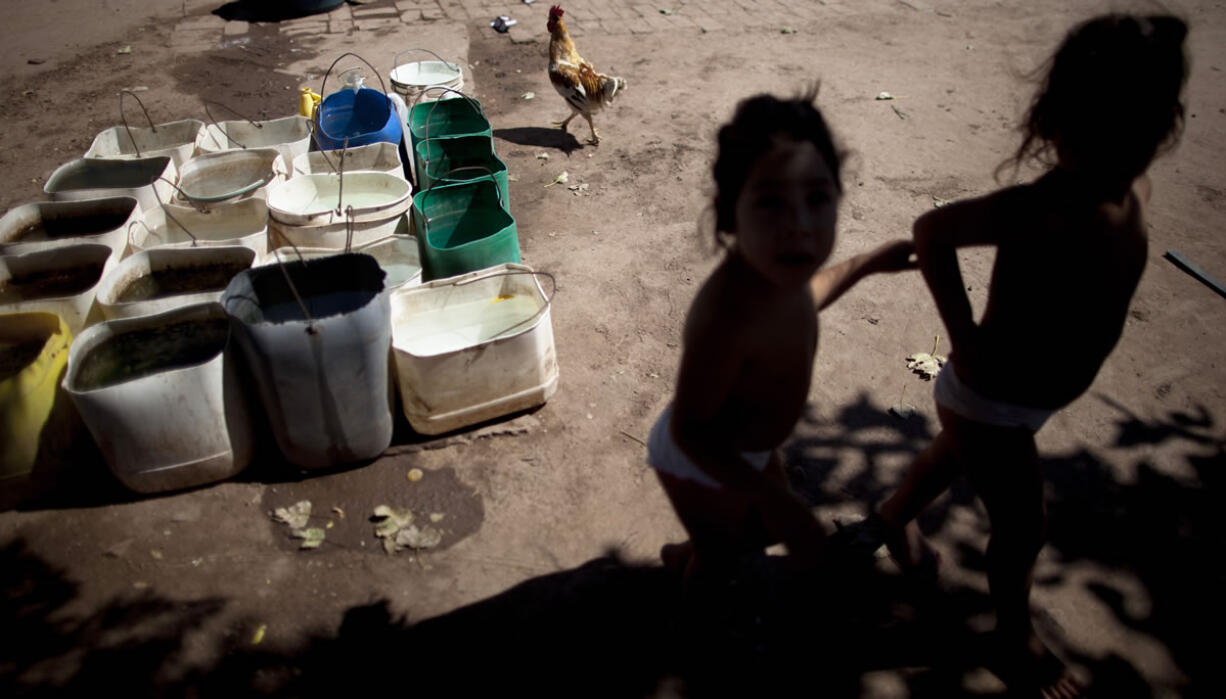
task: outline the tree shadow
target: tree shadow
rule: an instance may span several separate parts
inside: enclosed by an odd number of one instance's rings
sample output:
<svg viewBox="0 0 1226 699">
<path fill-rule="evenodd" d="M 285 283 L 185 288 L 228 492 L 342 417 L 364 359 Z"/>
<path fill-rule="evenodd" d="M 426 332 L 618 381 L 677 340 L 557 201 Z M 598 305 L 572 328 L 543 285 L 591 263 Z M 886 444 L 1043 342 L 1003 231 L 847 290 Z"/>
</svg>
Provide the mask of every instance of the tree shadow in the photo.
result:
<svg viewBox="0 0 1226 699">
<path fill-rule="evenodd" d="M 614 552 L 572 569 L 533 578 L 493 596 L 442 615 L 412 623 L 394 615 L 385 600 L 348 609 L 337 632 L 315 632 L 298 641 L 251 643 L 252 620 L 240 620 L 232 626 L 244 629 L 237 641 L 219 641 L 215 663 L 183 668 L 184 638 L 225 607 L 222 600 L 171 601 L 149 593 L 125 599 L 116 598 L 84 617 L 68 612 L 78 587 L 16 542 L 0 550 L 6 593 L 0 615 L 5 624 L 0 689 L 7 696 L 82 692 L 102 685 L 140 694 L 199 696 L 268 693 L 286 696 L 349 696 L 363 673 L 391 679 L 392 685 L 423 696 L 486 696 L 525 692 L 533 696 L 651 696 L 663 690 L 680 696 L 791 695 L 859 696 L 862 673 L 874 668 L 954 661 L 969 645 L 964 638 L 931 643 L 935 630 L 914 619 L 903 624 L 881 600 L 895 594 L 896 581 L 867 569 L 846 570 L 834 581 L 800 580 L 783 569 L 779 558 L 758 557 L 746 562 L 734 583 L 714 591 L 700 604 L 681 604 L 677 579 L 659 566 L 628 564 Z"/>
<path fill-rule="evenodd" d="M 42 693 L 69 696 L 84 695 L 105 687 L 133 697 L 166 688 L 160 670 L 182 659 L 185 637 L 223 609 L 224 602 L 215 598 L 180 602 L 145 594 L 113 599 L 96 611 L 82 615 L 71 611 L 69 606 L 77 596 L 78 585 L 29 551 L 20 539 L 0 548 L 0 578 L 5 592 L 0 605 L 0 680 L 0 696 L 23 696 Z"/>
<path fill-rule="evenodd" d="M 574 151 L 582 149 L 584 145 L 577 140 L 575 136 L 568 131 L 557 128 L 531 127 L 515 127 L 513 128 L 496 129 L 492 132 L 494 137 L 519 145 L 558 149 L 568 156 Z"/>
<path fill-rule="evenodd" d="M 1088 446 L 1040 457 L 1048 493 L 1049 551 L 1056 559 L 1058 572 L 1036 582 L 1037 586 L 1083 585 L 1124 629 L 1162 645 L 1188 680 L 1183 696 L 1221 696 L 1225 688 L 1215 669 L 1215 646 L 1202 640 L 1214 637 L 1226 615 L 1226 579 L 1217 560 L 1221 552 L 1220 532 L 1226 529 L 1226 511 L 1219 505 L 1226 476 L 1226 436 L 1208 409 L 1200 405 L 1154 418 L 1140 417 L 1107 396 L 1098 398 L 1121 413 L 1107 447 L 1117 450 L 1108 457 Z M 861 503 L 868 508 L 894 489 L 891 477 L 883 477 L 883 460 L 915 454 L 933 439 L 923 417 L 898 418 L 861 396 L 826 421 L 809 414 L 786 449 L 793 486 L 816 506 Z M 1063 631 L 1047 617 L 1048 634 L 1058 653 L 1091 671 L 1096 696 L 1154 696 L 1137 660 L 1147 651 L 1131 645 L 1128 658 L 1113 651 L 1082 649 L 1062 640 Z M 972 573 L 984 573 L 983 539 L 989 531 L 984 516 L 971 531 L 948 526 L 954 506 L 974 506 L 975 495 L 961 478 L 946 498 L 940 499 L 919 518 L 922 531 L 950 543 L 957 554 L 953 563 Z M 981 588 L 946 586 L 946 596 L 939 602 L 951 622 L 969 629 L 974 619 L 991 613 L 991 604 Z M 906 678 L 912 696 L 940 696 L 931 683 L 949 690 L 939 667 Z M 863 454 L 863 465 L 849 476 L 844 457 L 849 449 Z M 1140 457 L 1128 455 L 1126 450 L 1147 446 Z M 1038 626 L 1044 630 L 1044 611 L 1038 608 Z M 1077 578 L 1066 577 L 1075 568 Z"/>
<path fill-rule="evenodd" d="M 1226 435 L 1203 405 L 1188 412 L 1172 411 L 1159 418 L 1144 419 L 1104 395 L 1099 398 L 1122 413 L 1113 444 L 1117 447 L 1167 444 L 1167 453 L 1179 447 L 1182 451 L 1175 460 L 1165 455 L 1160 465 L 1143 456 L 1126 475 L 1088 449 L 1042 460 L 1048 485 L 1049 545 L 1063 563 L 1092 563 L 1103 574 L 1090 576 L 1083 584 L 1125 628 L 1156 640 L 1165 647 L 1180 670 L 1191 679 L 1183 696 L 1222 696 L 1226 688 L 1217 667 L 1216 644 L 1204 640 L 1216 637 L 1226 616 L 1226 578 L 1220 564 L 1222 531 L 1226 531 L 1226 513 L 1221 506 L 1226 475 Z M 1144 591 L 1140 595 L 1127 584 L 1129 573 Z M 1168 444 L 1175 439 L 1191 444 L 1190 448 Z"/>
<path fill-rule="evenodd" d="M 78 587 L 16 542 L 0 550 L 0 570 L 6 592 L 0 614 L 6 633 L 0 651 L 0 690 L 5 696 L 83 690 L 101 684 L 168 695 L 268 692 L 292 696 L 351 694 L 357 668 L 394 676 L 396 685 L 428 694 L 488 694 L 520 690 L 539 696 L 700 696 L 812 694 L 862 696 L 868 674 L 890 674 L 914 697 L 995 696 L 997 690 L 968 688 L 967 678 L 983 665 L 983 636 L 975 630 L 992 608 L 981 586 L 947 583 L 940 590 L 922 589 L 878 565 L 850 560 L 830 562 L 816 579 L 795 575 L 778 556 L 747 559 L 733 584 L 710 593 L 700 604 L 682 604 L 674 575 L 656 565 L 631 564 L 610 553 L 576 568 L 533 578 L 483 600 L 423 621 L 396 618 L 385 601 L 348 609 L 340 628 L 280 644 L 222 641 L 218 660 L 206 667 L 180 668 L 185 636 L 225 607 L 222 600 L 168 601 L 150 593 L 108 602 L 95 612 L 70 612 Z M 1039 585 L 1082 585 L 1127 632 L 1161 645 L 1190 681 L 1178 688 L 1184 697 L 1221 696 L 1212 637 L 1224 615 L 1218 533 L 1224 529 L 1220 499 L 1226 444 L 1208 410 L 1198 409 L 1150 420 L 1124 412 L 1113 445 L 1137 445 L 1138 435 L 1167 444 L 1186 473 L 1142 460 L 1132 476 L 1120 475 L 1120 457 L 1109 460 L 1085 447 L 1043 458 L 1049 491 L 1050 547 L 1061 570 L 1077 570 L 1078 577 L 1052 576 Z M 899 420 L 862 396 L 825 422 L 810 414 L 793 445 L 793 478 L 816 503 L 865 502 L 891 488 L 879 472 L 885 462 L 912 454 L 932 437 L 923 419 Z M 1057 624 L 1036 608 L 1040 631 L 1048 624 L 1055 651 L 1092 673 L 1095 696 L 1145 697 L 1160 694 L 1148 685 L 1136 653 L 1084 648 L 1065 640 Z M 958 551 L 957 564 L 971 573 L 982 570 L 981 532 L 944 526 L 948 505 L 935 528 Z M 863 473 L 836 474 L 843 449 L 864 452 Z M 1176 438 L 1189 440 L 1192 449 L 1169 443 Z"/>
<path fill-rule="evenodd" d="M 226 3 L 213 10 L 212 13 L 228 21 L 265 22 L 278 22 L 328 12 L 344 4 L 344 0 L 284 0 L 277 2 L 266 0 L 236 0 Z"/>
</svg>

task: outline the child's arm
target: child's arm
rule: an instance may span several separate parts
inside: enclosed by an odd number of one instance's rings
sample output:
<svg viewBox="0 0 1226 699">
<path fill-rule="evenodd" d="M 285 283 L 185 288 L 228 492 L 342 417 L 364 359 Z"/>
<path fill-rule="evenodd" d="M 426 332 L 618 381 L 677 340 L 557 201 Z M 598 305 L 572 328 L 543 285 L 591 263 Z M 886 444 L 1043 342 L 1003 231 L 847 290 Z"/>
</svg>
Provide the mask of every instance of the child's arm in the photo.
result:
<svg viewBox="0 0 1226 699">
<path fill-rule="evenodd" d="M 1008 216 L 1002 217 L 1007 201 L 1016 197 L 1015 190 L 1007 190 L 984 197 L 954 203 L 919 216 L 912 228 L 918 265 L 948 332 L 951 345 L 970 345 L 976 327 L 958 263 L 956 252 L 957 247 L 998 244 L 1008 225 Z"/>
<path fill-rule="evenodd" d="M 821 270 L 811 279 L 810 287 L 816 309 L 820 311 L 834 302 L 864 277 L 874 273 L 899 271 L 916 268 L 916 263 L 911 259 L 914 252 L 914 243 L 906 240 L 896 240 L 884 244 L 869 252 L 856 255 L 836 265 Z"/>
</svg>

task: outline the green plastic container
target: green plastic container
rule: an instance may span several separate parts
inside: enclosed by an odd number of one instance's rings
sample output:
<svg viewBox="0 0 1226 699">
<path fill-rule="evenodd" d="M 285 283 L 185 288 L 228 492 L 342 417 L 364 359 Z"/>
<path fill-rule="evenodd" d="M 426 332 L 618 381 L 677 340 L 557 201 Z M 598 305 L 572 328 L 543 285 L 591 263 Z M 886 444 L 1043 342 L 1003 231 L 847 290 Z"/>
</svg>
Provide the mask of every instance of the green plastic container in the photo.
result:
<svg viewBox="0 0 1226 699">
<path fill-rule="evenodd" d="M 500 198 L 505 208 L 509 211 L 508 167 L 494 152 L 492 139 L 485 136 L 463 136 L 452 138 L 431 138 L 418 144 L 416 151 L 416 162 L 420 164 L 419 187 L 424 190 L 434 186 L 472 181 L 480 178 L 483 171 L 492 175 L 499 189 Z"/>
<path fill-rule="evenodd" d="M 409 111 L 408 124 L 411 140 L 410 144 L 415 152 L 418 144 L 423 141 L 436 138 L 452 138 L 464 136 L 483 136 L 492 139 L 492 128 L 478 100 L 465 96 L 459 98 L 416 103 Z"/>
<path fill-rule="evenodd" d="M 424 281 L 453 276 L 506 263 L 517 263 L 521 261 L 515 220 L 505 208 L 499 196 L 499 189 L 494 177 L 487 175 L 479 179 L 432 187 L 413 198 L 413 225 L 419 248 Z"/>
</svg>

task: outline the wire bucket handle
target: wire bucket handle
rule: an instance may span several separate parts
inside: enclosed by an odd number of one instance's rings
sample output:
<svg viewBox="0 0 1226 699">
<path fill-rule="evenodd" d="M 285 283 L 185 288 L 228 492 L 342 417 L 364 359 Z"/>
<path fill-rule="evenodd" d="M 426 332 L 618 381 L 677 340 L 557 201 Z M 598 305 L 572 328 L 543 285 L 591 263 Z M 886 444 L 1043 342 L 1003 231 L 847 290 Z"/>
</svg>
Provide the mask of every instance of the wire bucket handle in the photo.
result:
<svg viewBox="0 0 1226 699">
<path fill-rule="evenodd" d="M 557 292 L 557 283 L 556 278 L 551 272 L 539 271 L 528 269 L 487 270 L 471 278 L 457 278 L 447 285 L 459 287 L 464 286 L 494 277 L 501 276 L 531 275 L 535 278 L 542 276 L 547 277 L 551 283 L 551 289 L 544 302 L 540 308 L 530 316 L 513 324 L 491 336 L 486 342 L 494 341 L 508 332 L 526 324 L 532 323 L 550 309 Z"/>
<path fill-rule="evenodd" d="M 205 204 L 213 204 L 241 197 L 269 184 L 277 175 L 276 168 L 271 168 L 261 179 L 248 184 L 237 190 L 218 195 L 204 196 L 198 196 L 189 193 L 176 184 L 164 178 L 160 178 L 172 186 L 180 196 L 202 212 Z"/>
<path fill-rule="evenodd" d="M 455 168 L 447 172 L 444 178 L 449 178 L 453 173 L 469 170 L 478 170 L 486 172 L 486 177 L 462 181 L 466 183 L 483 182 L 487 180 L 494 186 L 499 205 L 505 210 L 501 189 L 497 185 L 494 173 L 489 167 L 474 165 Z M 423 233 L 428 240 L 430 219 L 426 212 L 426 199 L 436 189 L 441 186 L 450 186 L 448 185 L 435 185 L 421 192 L 421 207 L 423 226 Z"/>
<path fill-rule="evenodd" d="M 345 52 L 336 58 L 325 73 L 321 85 L 320 94 L 325 98 L 327 97 L 326 88 L 326 82 L 329 75 L 338 63 L 344 58 L 348 56 L 352 56 L 356 58 L 366 65 L 374 74 L 378 79 L 385 97 L 387 97 L 387 89 L 382 77 L 378 70 L 363 57 L 353 52 Z"/>
<path fill-rule="evenodd" d="M 191 247 L 195 248 L 198 244 L 198 239 L 187 227 L 170 213 L 167 202 L 163 202 L 155 186 L 152 190 L 161 210 L 166 218 L 177 225 L 188 235 L 192 242 Z M 127 242 L 130 247 L 135 247 L 132 242 L 132 235 L 133 225 L 139 223 L 144 226 L 147 231 L 152 235 L 153 231 L 147 224 L 143 218 L 129 223 L 127 234 Z M 177 185 L 164 177 L 159 176 L 159 179 L 170 184 L 172 188 L 180 191 Z M 197 206 L 197 209 L 203 212 L 207 210 L 205 206 Z"/>
<path fill-rule="evenodd" d="M 124 111 L 124 102 L 123 98 L 125 94 L 129 95 L 137 101 L 143 112 L 145 117 L 148 122 L 152 132 L 157 134 L 157 129 L 151 118 L 145 106 L 135 92 L 127 89 L 119 90 L 118 96 L 120 117 L 125 129 L 127 135 L 132 143 L 137 159 L 142 157 L 139 147 L 128 123 Z"/>
<path fill-rule="evenodd" d="M 134 249 L 138 247 L 133 242 L 132 235 L 133 227 L 139 224 L 145 228 L 151 236 L 154 232 L 143 218 L 129 222 L 127 234 L 128 245 Z M 188 235 L 191 240 L 191 247 L 197 247 L 198 243 L 198 239 L 189 229 L 176 219 L 163 207 L 163 211 L 168 219 L 176 224 Z M 147 249 L 143 247 L 139 249 Z"/>
<path fill-rule="evenodd" d="M 424 51 L 434 56 L 450 68 L 459 71 L 461 70 L 460 66 L 445 59 L 435 52 L 430 49 L 422 47 L 413 47 L 394 53 L 392 68 L 393 73 L 401 64 L 397 62 L 400 56 L 415 51 Z"/>
<path fill-rule="evenodd" d="M 218 122 L 213 118 L 208 108 L 208 104 L 214 104 L 224 108 L 252 125 L 258 129 L 264 128 L 264 125 L 253 120 L 243 114 L 223 103 L 209 100 L 201 100 L 204 103 L 206 115 L 214 127 L 225 136 L 227 143 L 233 143 L 246 150 L 247 146 L 234 139 L 227 130 L 222 128 Z"/>
<path fill-rule="evenodd" d="M 432 86 L 421 92 L 413 105 L 416 107 L 421 96 L 431 90 L 441 90 L 455 93 L 463 97 L 480 117 L 488 120 L 483 111 L 475 99 L 458 90 L 451 88 L 440 86 Z M 430 124 L 434 111 L 442 100 L 435 100 L 431 106 L 426 118 L 424 125 L 424 134 L 423 141 L 429 140 L 429 134 Z"/>
<path fill-rule="evenodd" d="M 454 93 L 464 98 L 467 102 L 481 118 L 488 120 L 478 102 L 473 98 L 461 91 L 456 89 L 443 86 L 431 86 L 420 92 L 414 100 L 414 104 L 410 109 L 410 114 L 420 103 L 420 99 L 428 92 L 434 90 L 439 90 Z M 427 114 L 424 126 L 424 132 L 423 141 L 429 139 L 430 122 L 434 111 L 441 100 L 435 100 Z"/>
</svg>

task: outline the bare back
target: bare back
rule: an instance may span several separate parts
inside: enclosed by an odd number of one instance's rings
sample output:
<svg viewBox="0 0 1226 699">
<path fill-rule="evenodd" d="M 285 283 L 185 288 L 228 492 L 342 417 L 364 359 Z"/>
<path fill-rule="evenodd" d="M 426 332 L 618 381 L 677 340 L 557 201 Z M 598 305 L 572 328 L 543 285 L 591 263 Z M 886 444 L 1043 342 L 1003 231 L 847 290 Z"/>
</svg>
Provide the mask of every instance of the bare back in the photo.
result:
<svg viewBox="0 0 1226 699">
<path fill-rule="evenodd" d="M 1079 396 L 1088 388 L 1121 336 L 1131 298 L 1137 287 L 1148 256 L 1143 207 L 1148 191 L 1138 192 L 1136 186 L 1119 202 L 1088 204 L 1063 188 L 1058 177 L 1047 176 L 1033 184 L 999 192 L 987 224 L 1000 226 L 995 235 L 997 250 L 987 306 L 974 337 L 972 353 L 956 357 L 958 374 L 984 396 L 1026 406 L 1057 409 Z"/>
</svg>

